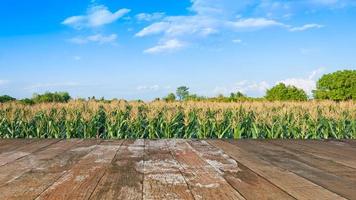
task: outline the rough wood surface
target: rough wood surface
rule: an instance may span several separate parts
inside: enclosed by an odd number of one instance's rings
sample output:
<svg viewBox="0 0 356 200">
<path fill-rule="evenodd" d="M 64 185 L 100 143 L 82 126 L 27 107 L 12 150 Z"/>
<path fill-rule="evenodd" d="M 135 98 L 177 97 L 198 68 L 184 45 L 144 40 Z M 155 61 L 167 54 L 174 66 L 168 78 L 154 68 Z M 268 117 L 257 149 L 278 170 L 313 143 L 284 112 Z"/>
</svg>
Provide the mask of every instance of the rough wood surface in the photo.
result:
<svg viewBox="0 0 356 200">
<path fill-rule="evenodd" d="M 144 146 L 144 140 L 127 140 L 124 141 L 105 174 L 95 189 L 90 199 L 123 199 L 138 200 L 142 199 L 142 190 L 143 174 L 141 168 L 143 162 Z"/>
<path fill-rule="evenodd" d="M 69 140 L 35 140 L 8 139 L 0 141 L 0 199 L 12 200 L 43 199 L 127 199 L 131 200 L 156 199 L 217 199 L 221 200 L 230 199 L 311 199 L 356 199 L 356 142 L 352 140 L 305 140 L 181 140 L 83 140 L 79 139 Z"/>
<path fill-rule="evenodd" d="M 233 159 L 229 156 L 223 151 L 211 145 L 205 141 L 189 141 L 189 143 L 198 153 L 206 162 L 213 166 L 216 171 L 227 180 L 228 183 L 238 191 L 247 199 L 257 199 L 261 200 L 266 199 L 295 199 L 281 189 L 272 184 L 266 179 L 260 176 L 239 162 Z"/>
<path fill-rule="evenodd" d="M 336 163 L 314 157 L 310 157 L 306 154 L 302 155 L 271 144 L 272 143 L 265 143 L 261 141 L 255 141 L 250 140 L 242 142 L 235 142 L 240 146 L 247 150 L 256 154 L 261 159 L 263 159 L 273 165 L 294 173 L 310 181 L 339 195 L 348 198 L 356 197 L 356 183 L 354 177 L 350 172 L 350 168 L 344 167 Z M 348 178 L 344 176 L 350 176 Z M 344 175 L 343 170 L 345 170 Z M 339 167 L 339 170 L 336 168 Z"/>
<path fill-rule="evenodd" d="M 180 164 L 182 168 L 182 172 L 188 184 L 195 199 L 246 199 L 237 191 L 215 170 L 213 166 L 203 160 L 186 141 L 182 140 L 169 140 L 168 144 L 175 158 Z"/>
<path fill-rule="evenodd" d="M 231 144 L 225 141 L 211 140 L 208 142 L 221 149 L 235 159 L 242 163 L 250 169 L 261 176 L 265 178 L 275 185 L 287 192 L 292 196 L 297 199 L 326 199 L 330 200 L 339 199 L 346 199 L 312 182 L 289 171 L 274 165 L 258 155 L 253 153 L 237 144 Z M 259 149 L 259 146 L 252 146 L 251 148 Z"/>
<path fill-rule="evenodd" d="M 145 143 L 145 157 L 142 169 L 144 173 L 143 198 L 146 199 L 194 199 L 189 189 L 185 179 L 180 170 L 180 165 L 173 157 L 169 149 L 165 140 L 152 141 L 148 140 Z"/>
<path fill-rule="evenodd" d="M 19 147 L 13 150 L 1 153 L 0 156 L 0 166 L 6 165 L 6 164 L 14 161 L 18 159 L 29 155 L 44 148 L 49 146 L 50 145 L 60 141 L 61 140 L 36 140 L 29 143 L 22 145 L 15 145 Z"/>
</svg>

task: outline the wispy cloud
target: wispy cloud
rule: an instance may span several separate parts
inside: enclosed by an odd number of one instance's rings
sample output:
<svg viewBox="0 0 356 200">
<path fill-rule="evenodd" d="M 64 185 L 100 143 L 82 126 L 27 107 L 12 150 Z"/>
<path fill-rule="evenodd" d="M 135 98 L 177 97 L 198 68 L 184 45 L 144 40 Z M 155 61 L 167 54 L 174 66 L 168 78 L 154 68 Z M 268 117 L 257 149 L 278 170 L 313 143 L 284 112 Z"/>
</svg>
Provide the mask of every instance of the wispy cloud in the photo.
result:
<svg viewBox="0 0 356 200">
<path fill-rule="evenodd" d="M 313 90 L 316 88 L 316 82 L 319 77 L 320 77 L 324 70 L 322 67 L 311 72 L 307 77 L 303 78 L 290 78 L 276 82 L 279 83 L 283 83 L 287 85 L 292 85 L 299 88 L 303 89 L 308 95 L 311 95 Z"/>
<path fill-rule="evenodd" d="M 317 29 L 322 28 L 325 26 L 318 24 L 308 24 L 304 25 L 300 27 L 293 27 L 289 29 L 292 32 L 305 31 L 309 29 Z"/>
<path fill-rule="evenodd" d="M 96 35 L 92 35 L 84 37 L 80 36 L 72 38 L 69 41 L 76 44 L 86 44 L 91 42 L 100 44 L 113 43 L 116 41 L 117 37 L 117 35 L 115 34 L 106 35 L 98 34 L 94 34 Z"/>
<path fill-rule="evenodd" d="M 117 20 L 122 17 L 126 14 L 130 12 L 130 10 L 125 8 L 117 10 L 116 12 L 110 12 L 106 6 L 100 5 L 101 6 L 96 6 L 90 7 L 85 15 L 72 16 L 65 19 L 61 24 L 66 25 L 77 29 L 98 27 L 115 22 Z"/>
<path fill-rule="evenodd" d="M 242 81 L 236 82 L 236 83 L 229 86 L 217 86 L 213 91 L 214 95 L 221 94 L 228 95 L 233 92 L 239 92 L 237 91 L 247 94 L 251 94 L 255 96 L 260 96 L 264 95 L 265 91 L 270 87 L 270 84 L 268 82 L 264 81 L 252 81 L 244 80 Z"/>
<path fill-rule="evenodd" d="M 163 53 L 171 52 L 181 48 L 185 46 L 185 44 L 184 43 L 180 41 L 175 39 L 170 39 L 172 40 L 168 40 L 161 43 L 156 46 L 153 47 L 145 50 L 144 53 L 152 54 Z"/>
<path fill-rule="evenodd" d="M 161 12 L 156 12 L 151 14 L 149 13 L 140 13 L 136 15 L 136 19 L 139 21 L 146 21 L 148 22 L 157 20 L 162 19 L 165 15 L 165 13 Z"/>
<path fill-rule="evenodd" d="M 189 44 L 193 43 L 197 43 L 201 40 L 212 35 L 222 35 L 226 33 L 232 34 L 244 31 L 257 31 L 263 29 L 275 27 L 276 28 L 281 28 L 292 32 L 303 31 L 323 27 L 322 25 L 316 24 L 307 24 L 297 27 L 285 23 L 274 18 L 269 18 L 267 14 L 263 13 L 263 17 L 242 17 L 238 14 L 243 12 L 249 7 L 256 7 L 264 2 L 267 7 L 269 0 L 261 1 L 254 0 L 250 1 L 223 0 L 219 1 L 211 0 L 191 0 L 192 5 L 188 9 L 192 12 L 188 15 L 174 16 L 165 16 L 138 31 L 135 35 L 137 37 L 145 37 L 153 35 L 161 35 L 160 41 L 168 41 L 174 39 L 184 41 Z M 155 14 L 141 14 L 140 19 L 149 19 Z M 277 7 L 282 6 L 280 2 L 274 6 L 276 6 Z M 160 43 L 156 46 L 162 46 Z"/>
</svg>

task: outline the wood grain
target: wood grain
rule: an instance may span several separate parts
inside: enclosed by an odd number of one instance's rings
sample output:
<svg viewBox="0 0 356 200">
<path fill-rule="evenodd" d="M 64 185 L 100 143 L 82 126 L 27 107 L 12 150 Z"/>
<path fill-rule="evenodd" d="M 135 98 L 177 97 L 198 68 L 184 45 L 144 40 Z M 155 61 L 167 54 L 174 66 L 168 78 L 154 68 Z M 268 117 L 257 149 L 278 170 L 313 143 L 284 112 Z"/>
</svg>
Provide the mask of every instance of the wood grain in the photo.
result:
<svg viewBox="0 0 356 200">
<path fill-rule="evenodd" d="M 256 173 L 268 180 L 272 183 L 285 191 L 295 198 L 298 199 L 326 199 L 330 200 L 339 199 L 346 199 L 341 196 L 330 191 L 308 180 L 280 167 L 274 165 L 259 156 L 259 155 L 252 152 L 238 144 L 231 144 L 225 141 L 217 140 L 209 140 L 208 142 L 213 145 L 221 149 L 230 156 L 235 159 L 243 163 L 247 167 Z M 254 146 L 250 147 L 257 149 L 260 147 Z"/>
<path fill-rule="evenodd" d="M 179 162 L 182 168 L 182 172 L 189 187 L 195 199 L 245 199 L 242 195 L 233 188 L 211 165 L 203 160 L 186 141 L 182 140 L 169 140 L 168 143 L 169 147 L 171 150 L 175 159 Z"/>
<path fill-rule="evenodd" d="M 189 143 L 198 153 L 206 162 L 213 166 L 216 171 L 223 177 L 227 180 L 228 183 L 238 191 L 247 199 L 258 199 L 262 200 L 273 199 L 294 199 L 293 197 L 254 172 L 239 162 L 233 159 L 221 150 L 211 145 L 205 141 L 189 141 Z"/>
<path fill-rule="evenodd" d="M 112 161 L 105 174 L 98 184 L 90 198 L 91 199 L 123 199 L 138 200 L 142 199 L 142 191 L 143 173 L 141 169 L 141 166 L 143 162 L 144 148 L 144 140 L 125 140 L 116 155 Z"/>
</svg>

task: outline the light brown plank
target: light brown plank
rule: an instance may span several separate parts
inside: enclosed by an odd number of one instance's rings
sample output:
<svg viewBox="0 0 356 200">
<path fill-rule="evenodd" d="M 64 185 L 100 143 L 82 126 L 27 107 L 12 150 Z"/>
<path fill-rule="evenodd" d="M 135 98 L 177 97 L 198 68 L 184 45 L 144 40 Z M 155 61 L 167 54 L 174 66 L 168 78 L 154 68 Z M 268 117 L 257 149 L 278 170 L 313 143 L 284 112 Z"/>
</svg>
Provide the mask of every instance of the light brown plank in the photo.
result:
<svg viewBox="0 0 356 200">
<path fill-rule="evenodd" d="M 211 145 L 205 141 L 189 141 L 189 143 L 206 162 L 213 166 L 216 171 L 227 180 L 228 183 L 238 191 L 247 199 L 257 199 L 261 200 L 274 199 L 296 199 L 287 193 L 282 190 L 254 172 L 239 162 L 233 159 L 221 150 Z"/>
<path fill-rule="evenodd" d="M 78 162 L 80 158 L 84 156 L 88 153 L 93 150 L 98 141 L 92 140 L 86 140 L 74 146 L 70 149 L 53 157 L 52 158 L 51 154 L 55 154 L 56 151 L 60 152 L 63 148 L 56 150 L 52 147 L 51 150 L 39 155 L 36 159 L 38 160 L 38 164 L 32 167 L 31 170 L 19 175 L 20 176 L 8 182 L 0 187 L 0 193 L 3 198 L 12 200 L 13 199 L 33 199 L 38 196 L 55 182 L 69 170 L 74 164 Z"/>
<path fill-rule="evenodd" d="M 44 140 L 37 140 L 28 144 L 27 144 L 15 149 L 16 150 L 5 152 L 0 154 L 0 166 L 2 166 L 21 158 L 29 155 L 34 152 L 39 151 L 44 148 L 46 148 L 51 145 L 60 141 L 61 140 L 55 139 L 48 139 Z"/>
<path fill-rule="evenodd" d="M 168 148 L 165 140 L 145 140 L 145 159 L 143 168 L 144 174 L 143 195 L 143 199 L 188 199 L 194 199 L 188 187 L 186 182 L 179 169 L 180 167 L 179 163 L 174 159 L 169 149 Z"/>
<path fill-rule="evenodd" d="M 272 140 L 274 141 L 270 141 L 274 144 L 279 145 L 292 151 L 296 151 L 302 153 L 308 154 L 313 156 L 316 157 L 334 162 L 353 168 L 354 172 L 356 171 L 356 151 L 354 155 L 346 156 L 343 154 L 338 154 L 334 152 L 338 150 L 328 151 L 325 150 L 329 148 L 329 146 L 326 142 L 325 144 L 320 146 L 318 145 L 302 145 L 306 143 L 306 141 L 283 140 Z"/>
<path fill-rule="evenodd" d="M 100 144 L 95 147 L 95 149 L 85 156 L 80 160 L 58 180 L 38 197 L 37 199 L 51 199 L 56 200 L 63 199 L 88 199 L 94 190 L 106 171 L 116 154 L 119 148 L 122 141 L 118 141 L 118 143 L 113 143 L 102 145 Z"/>
<path fill-rule="evenodd" d="M 19 159 L 6 165 L 0 167 L 0 186 L 5 184 L 19 177 L 32 169 L 38 168 L 58 155 L 66 151 L 75 145 L 82 141 L 80 140 L 71 140 L 69 141 L 65 140 L 61 141 L 41 150 L 30 155 Z"/>
<path fill-rule="evenodd" d="M 339 195 L 349 199 L 356 197 L 356 183 L 350 173 L 346 171 L 344 175 L 350 175 L 349 179 L 344 177 L 341 172 L 337 171 L 335 168 L 336 163 L 332 166 L 329 165 L 333 164 L 326 160 L 319 159 L 314 159 L 314 160 L 310 157 L 304 155 L 304 157 L 287 151 L 287 150 L 271 144 L 265 141 L 257 141 L 247 140 L 245 141 L 235 141 L 235 144 L 237 144 L 244 149 L 256 154 L 260 159 L 263 159 L 271 164 L 282 168 L 290 171 L 298 175 Z M 320 165 L 324 164 L 329 166 L 323 166 L 324 170 L 318 168 L 322 168 L 322 166 L 317 167 L 311 162 L 314 162 Z M 325 171 L 325 169 L 329 169 L 331 172 Z M 347 170 L 346 167 L 341 169 Z"/>
<path fill-rule="evenodd" d="M 144 141 L 141 139 L 136 141 L 132 140 L 125 140 L 119 149 L 116 155 L 105 174 L 98 184 L 90 198 L 99 200 L 104 199 L 123 199 L 138 200 L 142 199 L 142 191 L 143 173 L 141 169 L 142 168 L 144 149 Z"/>
<path fill-rule="evenodd" d="M 182 173 L 195 199 L 246 199 L 232 187 L 229 184 L 212 166 L 203 160 L 185 140 L 169 140 L 168 145 L 174 157 L 180 164 Z"/>
<path fill-rule="evenodd" d="M 209 140 L 208 142 L 213 145 L 223 150 L 227 154 L 236 160 L 237 160 L 256 173 L 268 180 L 272 183 L 285 191 L 295 198 L 303 200 L 306 199 L 312 200 L 313 199 L 326 199 L 330 200 L 341 199 L 346 199 L 308 180 L 280 167 L 274 165 L 262 158 L 257 154 L 253 153 L 247 149 L 243 148 L 237 144 L 231 144 L 226 141 L 216 140 Z M 257 148 L 259 147 L 253 146 L 250 148 Z"/>
</svg>

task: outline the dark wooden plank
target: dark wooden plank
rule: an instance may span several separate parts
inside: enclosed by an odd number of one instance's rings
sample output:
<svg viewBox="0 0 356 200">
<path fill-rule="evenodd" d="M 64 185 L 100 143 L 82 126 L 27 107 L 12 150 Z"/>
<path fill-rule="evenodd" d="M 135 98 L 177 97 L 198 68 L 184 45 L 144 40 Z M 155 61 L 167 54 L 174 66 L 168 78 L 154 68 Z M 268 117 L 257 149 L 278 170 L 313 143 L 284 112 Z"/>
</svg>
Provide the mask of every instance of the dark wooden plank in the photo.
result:
<svg viewBox="0 0 356 200">
<path fill-rule="evenodd" d="M 119 148 L 122 141 L 118 141 L 117 143 L 113 143 L 102 145 L 100 144 L 95 147 L 95 149 L 85 156 L 80 160 L 58 180 L 38 197 L 37 199 L 88 199 L 99 183 L 116 154 Z"/>
<path fill-rule="evenodd" d="M 292 151 L 295 151 L 308 154 L 322 159 L 329 160 L 332 162 L 334 162 L 350 167 L 354 169 L 355 172 L 356 168 L 356 152 L 352 155 L 347 155 L 338 153 L 334 153 L 338 151 L 337 149 L 336 149 L 329 151 L 326 150 L 329 149 L 329 145 L 325 142 L 324 145 L 304 145 L 308 142 L 304 141 L 284 140 L 272 140 L 274 141 L 270 141 L 274 144 L 279 145 Z M 321 142 L 323 141 L 318 141 Z"/>
<path fill-rule="evenodd" d="M 142 199 L 142 190 L 143 174 L 142 169 L 143 163 L 144 145 L 144 141 L 141 139 L 136 141 L 132 140 L 125 140 L 119 149 L 116 155 L 105 174 L 95 189 L 90 198 L 99 200 L 104 199 L 123 199 L 138 200 Z"/>
<path fill-rule="evenodd" d="M 315 159 L 304 155 L 304 157 L 294 153 L 289 152 L 285 149 L 279 147 L 265 141 L 258 141 L 247 140 L 243 141 L 234 141 L 234 144 L 236 144 L 244 149 L 253 153 L 259 158 L 264 160 L 268 162 L 272 165 L 274 165 L 290 171 L 300 176 L 337 194 L 346 198 L 352 199 L 356 197 L 356 183 L 348 170 L 344 174 L 350 176 L 349 178 L 345 178 L 342 173 L 338 171 L 334 168 L 337 163 L 333 163 L 334 165 L 329 167 L 332 163 L 328 162 L 330 161 L 315 158 Z M 323 167 L 321 166 L 316 167 L 312 162 L 315 162 L 320 165 L 326 164 L 327 166 L 323 166 L 324 169 L 319 169 Z M 328 169 L 330 167 L 330 171 L 325 171 L 326 167 Z M 346 165 L 343 169 L 346 171 Z M 333 172 L 330 173 L 331 169 Z"/>
<path fill-rule="evenodd" d="M 231 144 L 225 141 L 217 140 L 209 140 L 208 142 L 213 145 L 223 150 L 227 154 L 247 167 L 256 173 L 268 180 L 272 183 L 285 191 L 295 198 L 298 199 L 326 199 L 330 200 L 341 199 L 346 199 L 339 195 L 332 192 L 306 179 L 280 167 L 273 164 L 258 154 L 254 153 L 248 149 L 243 147 L 239 144 Z M 257 146 L 250 146 L 250 148 L 260 148 Z"/>
<path fill-rule="evenodd" d="M 320 152 L 324 152 L 328 154 L 333 157 L 338 157 L 341 159 L 347 160 L 351 161 L 351 162 L 356 160 L 356 148 L 350 147 L 350 145 L 346 143 L 343 142 L 326 140 L 325 141 L 315 140 L 305 140 L 307 141 L 298 140 L 297 143 L 306 147 L 313 149 Z M 354 163 L 351 164 L 354 165 Z"/>
<path fill-rule="evenodd" d="M 19 159 L 6 165 L 0 167 L 0 186 L 8 183 L 33 169 L 38 168 L 42 166 L 47 162 L 52 160 L 51 159 L 66 151 L 81 142 L 81 140 L 71 140 L 69 141 L 65 140 L 61 141 L 41 150 L 30 155 Z"/>
<path fill-rule="evenodd" d="M 186 182 L 179 169 L 180 167 L 179 163 L 174 159 L 167 145 L 165 140 L 145 140 L 145 158 L 143 171 L 144 171 L 143 198 L 144 199 L 194 199 L 190 191 Z"/>
<path fill-rule="evenodd" d="M 213 167 L 202 159 L 188 143 L 184 140 L 169 140 L 168 145 L 174 157 L 180 164 L 182 173 L 195 199 L 246 199 L 239 193 L 231 186 L 229 184 Z"/>
<path fill-rule="evenodd" d="M 11 151 L 5 152 L 0 154 L 0 166 L 2 166 L 14 161 L 20 158 L 30 155 L 30 154 L 40 150 L 49 146 L 60 141 L 61 140 L 55 139 L 48 139 L 44 140 L 37 140 L 28 144 L 22 146 Z"/>
<path fill-rule="evenodd" d="M 287 193 L 282 190 L 254 172 L 239 162 L 233 159 L 221 150 L 211 145 L 205 141 L 199 141 L 189 141 L 189 143 L 206 162 L 213 166 L 216 171 L 227 180 L 227 182 L 243 195 L 247 199 L 257 199 L 261 200 L 274 199 L 296 199 Z"/>
<path fill-rule="evenodd" d="M 66 172 L 84 156 L 94 149 L 95 145 L 100 141 L 92 140 L 86 140 L 74 146 L 68 150 L 53 157 L 52 158 L 52 154 L 56 154 L 57 151 L 61 152 L 64 148 L 59 148 L 58 150 L 52 149 L 51 150 L 39 155 L 37 159 L 40 164 L 35 166 L 29 171 L 20 175 L 16 178 L 8 182 L 0 187 L 0 192 L 1 196 L 5 199 L 34 199 L 39 196 L 42 192 L 52 185 L 61 177 L 66 174 Z"/>
</svg>

